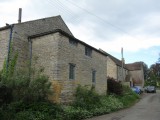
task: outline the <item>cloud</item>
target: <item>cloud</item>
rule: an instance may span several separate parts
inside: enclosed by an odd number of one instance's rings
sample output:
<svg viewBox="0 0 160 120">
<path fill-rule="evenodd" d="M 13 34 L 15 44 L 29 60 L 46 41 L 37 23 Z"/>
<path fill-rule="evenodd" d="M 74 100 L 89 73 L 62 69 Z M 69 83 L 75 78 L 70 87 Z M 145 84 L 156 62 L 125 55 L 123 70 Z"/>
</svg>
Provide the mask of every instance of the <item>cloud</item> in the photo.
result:
<svg viewBox="0 0 160 120">
<path fill-rule="evenodd" d="M 0 9 L 1 7 L 0 12 L 0 20 L 1 22 L 0 26 L 4 26 L 5 24 L 3 23 L 7 23 L 11 24 L 17 22 L 18 18 L 18 9 L 20 8 L 24 8 L 29 4 L 30 0 L 22 0 L 24 1 L 20 0 L 6 0 L 5 2 L 1 1 L 3 2 L 0 1 L 1 5 L 0 3 Z"/>
<path fill-rule="evenodd" d="M 98 49 L 99 47 L 107 52 L 112 53 L 119 54 L 121 47 L 123 47 L 125 51 L 129 54 L 135 55 L 131 58 L 136 58 L 135 56 L 142 51 L 146 50 L 147 51 L 156 46 L 160 46 L 159 38 L 160 36 L 160 23 L 159 25 L 160 17 L 160 1 L 156 0 L 131 0 L 133 1 L 125 0 L 104 0 L 98 1 L 94 0 L 0 0 L 0 26 L 4 26 L 6 22 L 10 24 L 17 22 L 18 18 L 18 8 L 21 7 L 22 9 L 22 22 L 25 21 L 37 19 L 41 18 L 46 17 L 61 15 L 64 20 L 71 30 L 75 37 Z M 150 51 L 150 54 L 156 54 L 157 51 Z"/>
<path fill-rule="evenodd" d="M 100 31 L 95 33 L 94 29 L 95 27 L 96 26 L 92 23 L 88 23 L 87 21 L 85 22 L 84 22 L 79 25 L 75 26 L 76 25 L 69 24 L 71 30 L 75 36 L 76 37 L 81 40 L 94 47 L 98 49 L 99 48 L 100 48 L 108 52 L 119 52 L 122 46 L 126 51 L 131 52 L 135 52 L 139 51 L 143 49 L 147 49 L 153 46 L 160 46 L 160 42 L 159 38 L 158 38 L 151 36 L 145 35 L 131 36 L 125 34 L 123 35 L 118 35 L 110 40 L 107 40 L 97 37 Z"/>
</svg>

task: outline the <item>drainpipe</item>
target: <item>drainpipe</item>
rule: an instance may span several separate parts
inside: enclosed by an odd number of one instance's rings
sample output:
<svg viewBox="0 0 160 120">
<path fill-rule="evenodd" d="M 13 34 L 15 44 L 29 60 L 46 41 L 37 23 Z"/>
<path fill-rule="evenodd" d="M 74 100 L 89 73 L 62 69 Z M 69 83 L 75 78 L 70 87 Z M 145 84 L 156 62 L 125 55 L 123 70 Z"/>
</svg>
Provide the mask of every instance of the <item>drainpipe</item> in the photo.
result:
<svg viewBox="0 0 160 120">
<path fill-rule="evenodd" d="M 31 75 L 31 71 L 32 59 L 32 41 L 29 37 L 28 39 L 29 45 L 29 77 Z"/>
<path fill-rule="evenodd" d="M 12 24 L 10 28 L 10 32 L 8 44 L 8 51 L 7 55 L 6 68 L 8 72 L 9 59 L 10 53 L 11 42 L 12 38 L 13 30 L 14 25 Z"/>
</svg>

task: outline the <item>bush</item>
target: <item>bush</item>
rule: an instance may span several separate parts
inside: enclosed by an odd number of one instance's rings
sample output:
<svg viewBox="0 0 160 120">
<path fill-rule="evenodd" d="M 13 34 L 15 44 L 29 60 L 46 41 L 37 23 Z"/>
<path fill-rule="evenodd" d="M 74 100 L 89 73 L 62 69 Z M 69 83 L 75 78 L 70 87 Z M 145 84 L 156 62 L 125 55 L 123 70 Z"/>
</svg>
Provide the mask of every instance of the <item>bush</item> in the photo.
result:
<svg viewBox="0 0 160 120">
<path fill-rule="evenodd" d="M 0 94 L 0 101 L 4 101 L 6 96 L 7 98 L 6 102 L 8 103 L 12 101 L 21 101 L 29 103 L 43 101 L 48 100 L 47 96 L 49 95 L 47 94 L 51 94 L 51 90 L 50 88 L 51 84 L 48 79 L 48 77 L 42 74 L 38 74 L 33 77 L 30 77 L 28 73 L 23 70 L 19 71 L 18 71 L 11 77 L 3 77 L 3 81 L 0 81 L 0 91 L 1 93 L 3 90 L 3 94 Z M 10 101 L 7 101 L 8 100 Z"/>
<path fill-rule="evenodd" d="M 122 95 L 123 94 L 123 90 L 122 85 L 119 81 L 117 81 L 113 78 L 108 77 L 107 79 L 108 91 L 106 91 L 110 94 Z"/>
<path fill-rule="evenodd" d="M 119 110 L 119 109 L 123 108 L 123 104 L 117 97 L 113 95 L 108 95 L 110 96 L 102 96 L 101 98 L 101 102 L 99 103 L 101 106 L 91 110 L 94 116 L 100 115 L 112 112 L 113 111 Z"/>
<path fill-rule="evenodd" d="M 92 113 L 87 110 L 83 109 L 84 108 L 76 107 L 76 108 L 72 106 L 69 106 L 65 107 L 64 111 L 64 115 L 63 119 L 66 120 L 79 120 L 92 117 L 93 116 Z"/>
<path fill-rule="evenodd" d="M 22 102 L 13 102 L 13 103 L 3 106 L 0 108 L 0 114 L 1 118 L 4 118 L 1 120 L 51 120 L 56 118 L 57 119 L 62 118 L 62 117 L 64 113 L 64 111 L 60 105 L 47 102 L 39 102 L 28 104 L 26 104 Z"/>
<path fill-rule="evenodd" d="M 15 119 L 13 120 L 51 120 L 52 118 L 48 113 L 44 113 L 37 111 L 22 111 L 20 112 L 15 115 Z"/>
<path fill-rule="evenodd" d="M 98 95 L 93 88 L 91 89 L 87 89 L 86 87 L 78 86 L 76 94 L 74 104 L 70 106 L 64 106 L 47 102 L 39 102 L 25 103 L 22 101 L 14 102 L 7 105 L 3 105 L 0 109 L 0 115 L 2 120 L 54 120 L 79 120 L 89 118 L 93 116 L 101 115 L 104 114 L 109 113 L 113 111 L 116 111 L 122 108 L 127 107 L 133 104 L 139 97 L 128 87 L 123 86 L 124 91 L 122 95 L 120 96 L 116 95 L 112 95 L 102 96 Z"/>
<path fill-rule="evenodd" d="M 118 97 L 121 102 L 123 103 L 124 107 L 128 107 L 135 103 L 140 97 L 139 96 L 139 95 L 134 92 L 127 86 L 123 86 L 123 95 Z"/>
<path fill-rule="evenodd" d="M 83 87 L 79 85 L 76 90 L 75 96 L 75 100 L 73 104 L 74 107 L 78 107 L 78 108 L 80 107 L 88 110 L 96 108 L 99 104 L 100 102 L 100 96 L 96 93 L 94 88 L 93 87 L 90 89 L 86 88 L 88 87 Z"/>
<path fill-rule="evenodd" d="M 74 102 L 73 106 L 66 109 L 65 112 L 67 112 L 68 117 L 69 115 L 68 119 L 71 118 L 76 118 L 76 119 L 85 118 L 85 114 L 89 116 L 96 115 L 100 115 L 121 109 L 122 107 L 123 109 L 123 104 L 117 97 L 113 95 L 105 96 L 101 96 L 97 94 L 93 88 L 89 89 L 85 88 L 87 87 L 78 86 L 77 89 L 75 97 L 76 97 Z M 79 118 L 78 115 L 82 116 Z"/>
<path fill-rule="evenodd" d="M 34 111 L 38 111 L 42 113 L 47 113 L 48 114 L 53 118 L 57 118 L 58 116 L 63 114 L 63 109 L 61 105 L 56 104 L 48 102 L 35 102 L 37 103 L 33 103 L 26 106 L 28 106 L 27 109 L 28 111 L 28 109 Z"/>
<path fill-rule="evenodd" d="M 4 85 L 0 85 L 0 106 L 2 106 L 4 104 L 9 104 L 13 99 L 12 93 L 12 89 L 11 89 L 8 87 Z"/>
<path fill-rule="evenodd" d="M 36 76 L 33 80 L 30 81 L 29 85 L 25 91 L 25 93 L 23 99 L 24 102 L 28 102 L 29 103 L 43 101 L 48 100 L 48 94 L 51 94 L 52 93 L 50 88 L 51 84 L 48 80 L 48 77 L 44 75 L 40 75 Z"/>
<path fill-rule="evenodd" d="M 122 108 L 123 108 L 123 104 L 117 97 L 113 95 L 108 95 L 110 96 L 104 96 L 101 100 L 102 107 L 105 107 L 107 109 L 110 109 L 106 111 L 113 111 L 118 110 Z"/>
</svg>

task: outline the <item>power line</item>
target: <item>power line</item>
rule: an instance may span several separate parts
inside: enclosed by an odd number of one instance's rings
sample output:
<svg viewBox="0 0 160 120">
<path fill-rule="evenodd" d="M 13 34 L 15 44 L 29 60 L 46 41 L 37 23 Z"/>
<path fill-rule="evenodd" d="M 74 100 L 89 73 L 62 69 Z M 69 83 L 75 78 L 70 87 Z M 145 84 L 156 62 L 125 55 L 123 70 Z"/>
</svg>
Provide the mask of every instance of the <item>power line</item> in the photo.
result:
<svg viewBox="0 0 160 120">
<path fill-rule="evenodd" d="M 131 36 L 130 34 L 119 27 L 118 27 L 115 25 L 106 20 L 101 17 L 100 17 L 97 15 L 81 7 L 74 3 L 69 0 L 65 0 L 67 1 L 71 4 L 82 10 L 91 15 L 97 18 L 106 24 L 106 23 L 115 28 L 130 36 Z M 133 37 L 134 36 L 132 36 L 132 37 Z"/>
<path fill-rule="evenodd" d="M 50 6 L 51 5 L 53 7 L 58 8 L 55 10 L 59 10 L 60 14 L 61 12 L 61 16 L 64 15 L 68 16 L 68 17 L 70 20 L 71 21 L 74 23 L 80 20 L 76 17 L 73 16 L 76 16 L 76 13 L 69 8 L 67 7 L 69 6 L 67 6 L 63 3 L 58 0 L 53 0 L 55 1 L 49 0 L 47 0 Z"/>
</svg>

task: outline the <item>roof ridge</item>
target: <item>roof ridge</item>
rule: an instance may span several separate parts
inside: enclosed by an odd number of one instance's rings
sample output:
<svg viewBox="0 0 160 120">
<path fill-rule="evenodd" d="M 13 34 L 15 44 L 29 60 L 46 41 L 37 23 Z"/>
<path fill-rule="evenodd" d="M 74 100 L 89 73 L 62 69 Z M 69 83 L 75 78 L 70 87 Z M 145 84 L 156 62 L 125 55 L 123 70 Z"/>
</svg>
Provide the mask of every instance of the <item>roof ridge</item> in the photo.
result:
<svg viewBox="0 0 160 120">
<path fill-rule="evenodd" d="M 54 18 L 58 18 L 58 17 L 62 19 L 63 18 L 59 15 L 55 16 L 47 17 L 45 17 L 37 19 L 25 21 L 20 23 L 12 23 L 16 25 L 21 24 L 25 24 L 25 23 L 37 21 L 42 20 Z"/>
</svg>

